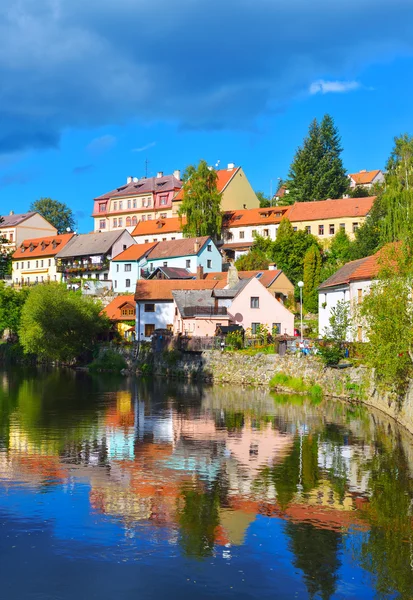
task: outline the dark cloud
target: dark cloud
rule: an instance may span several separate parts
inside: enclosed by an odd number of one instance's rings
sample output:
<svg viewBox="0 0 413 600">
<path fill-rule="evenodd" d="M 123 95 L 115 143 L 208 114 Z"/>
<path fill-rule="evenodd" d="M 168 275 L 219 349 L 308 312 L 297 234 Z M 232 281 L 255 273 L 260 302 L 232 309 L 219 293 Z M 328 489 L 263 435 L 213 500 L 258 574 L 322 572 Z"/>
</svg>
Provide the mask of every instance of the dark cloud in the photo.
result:
<svg viewBox="0 0 413 600">
<path fill-rule="evenodd" d="M 95 168 L 93 164 L 89 164 L 87 165 L 83 165 L 74 167 L 73 170 L 73 174 L 79 175 L 80 174 L 86 173 L 91 171 Z"/>
<path fill-rule="evenodd" d="M 361 81 L 364 67 L 402 55 L 411 55 L 413 50 L 413 2 L 409 0 L 241 0 L 235 4 L 229 0 L 151 0 L 87 0 L 2 0 L 0 7 L 0 152 L 56 146 L 62 131 L 68 128 L 105 126 L 114 123 L 125 123 L 130 119 L 176 122 L 184 128 L 249 128 L 260 115 L 284 106 L 298 94 L 308 91 L 313 82 Z"/>
</svg>

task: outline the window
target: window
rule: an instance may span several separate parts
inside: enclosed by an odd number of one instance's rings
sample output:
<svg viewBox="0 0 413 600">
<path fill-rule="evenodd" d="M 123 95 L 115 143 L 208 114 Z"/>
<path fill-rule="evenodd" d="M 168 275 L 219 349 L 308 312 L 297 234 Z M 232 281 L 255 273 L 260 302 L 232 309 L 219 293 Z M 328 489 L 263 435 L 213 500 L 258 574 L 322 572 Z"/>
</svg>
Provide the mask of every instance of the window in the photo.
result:
<svg viewBox="0 0 413 600">
<path fill-rule="evenodd" d="M 127 272 L 131 272 L 131 263 L 128 263 L 124 265 L 124 271 Z"/>
<path fill-rule="evenodd" d="M 167 266 L 167 261 L 164 261 L 163 263 L 163 267 L 167 267 L 168 265 Z"/>
<path fill-rule="evenodd" d="M 25 268 L 24 267 L 24 262 L 21 262 L 21 269 Z"/>
<path fill-rule="evenodd" d="M 149 239 L 145 239 L 144 242 L 145 244 L 149 243 Z"/>
<path fill-rule="evenodd" d="M 329 233 L 330 235 L 334 235 L 335 231 L 335 226 L 334 224 L 330 224 L 329 227 Z"/>
<path fill-rule="evenodd" d="M 136 199 L 133 199 L 133 208 L 135 208 L 135 210 L 137 206 L 137 202 Z"/>
<path fill-rule="evenodd" d="M 119 264 L 116 264 L 116 272 L 119 272 Z"/>
<path fill-rule="evenodd" d="M 125 243 L 123 246 L 123 247 L 124 252 L 127 248 L 127 246 Z"/>
<path fill-rule="evenodd" d="M 307 234 L 311 234 L 311 226 L 307 226 L 306 225 L 305 230 Z"/>
<path fill-rule="evenodd" d="M 363 295 L 363 291 L 362 289 L 358 289 L 357 292 L 357 300 L 358 304 L 360 304 L 362 303 Z"/>
<path fill-rule="evenodd" d="M 322 224 L 318 226 L 318 235 L 324 235 L 324 225 Z"/>
<path fill-rule="evenodd" d="M 244 239 L 245 235 L 244 231 L 240 231 L 239 234 L 239 239 Z"/>
<path fill-rule="evenodd" d="M 135 310 L 129 306 L 125 306 L 121 311 L 122 316 L 131 316 L 135 315 Z"/>
<path fill-rule="evenodd" d="M 118 223 L 119 223 L 119 227 L 122 227 L 123 225 L 123 219 L 124 218 L 120 217 Z"/>
<path fill-rule="evenodd" d="M 260 308 L 259 307 L 259 297 L 251 297 L 250 300 L 250 307 L 256 309 Z"/>
<path fill-rule="evenodd" d="M 99 274 L 97 272 L 95 276 L 96 280 L 99 280 L 100 278 Z"/>
<path fill-rule="evenodd" d="M 36 270 L 39 266 L 39 262 L 40 261 L 36 260 Z"/>
<path fill-rule="evenodd" d="M 212 268 L 212 262 L 211 260 L 207 260 L 207 268 L 210 268 L 208 269 Z"/>
<path fill-rule="evenodd" d="M 165 238 L 162 238 L 162 241 L 167 241 L 167 240 L 166 236 Z"/>
<path fill-rule="evenodd" d="M 48 261 L 48 265 L 50 268 L 51 264 L 51 259 L 49 259 Z"/>
<path fill-rule="evenodd" d="M 131 208 L 131 200 L 128 200 L 127 203 L 128 210 L 129 209 Z"/>
<path fill-rule="evenodd" d="M 191 261 L 192 260 L 188 259 L 186 261 L 186 268 L 190 268 L 191 266 Z"/>
<path fill-rule="evenodd" d="M 264 229 L 263 232 L 263 237 L 269 237 L 269 231 L 268 229 Z"/>
<path fill-rule="evenodd" d="M 157 242 L 159 240 L 157 238 L 153 238 L 153 242 Z"/>
<path fill-rule="evenodd" d="M 357 340 L 360 342 L 364 341 L 363 340 L 363 330 L 362 326 L 358 326 L 357 336 Z"/>
<path fill-rule="evenodd" d="M 161 196 L 160 201 L 160 205 L 163 206 L 167 204 L 167 196 Z"/>
<path fill-rule="evenodd" d="M 117 286 L 117 280 L 115 280 L 114 283 L 114 287 L 116 290 Z"/>
<path fill-rule="evenodd" d="M 155 325 L 153 324 L 145 324 L 145 328 L 144 333 L 145 337 L 151 337 L 153 334 L 155 330 Z"/>
<path fill-rule="evenodd" d="M 108 280 L 108 273 L 104 273 L 104 280 Z"/>
<path fill-rule="evenodd" d="M 207 251 L 210 252 L 212 251 L 212 246 L 213 245 L 209 244 L 207 246 Z"/>
<path fill-rule="evenodd" d="M 136 226 L 137 224 L 137 218 L 138 217 L 134 216 L 132 218 L 132 226 Z"/>
<path fill-rule="evenodd" d="M 123 202 L 121 201 L 119 201 L 119 210 L 122 210 L 123 208 Z"/>
<path fill-rule="evenodd" d="M 154 303 L 144 304 L 144 312 L 155 312 L 155 305 Z"/>
<path fill-rule="evenodd" d="M 175 240 L 176 238 L 175 237 L 171 237 L 171 240 Z"/>
<path fill-rule="evenodd" d="M 99 222 L 99 229 L 105 229 L 106 227 L 106 221 L 103 219 L 102 218 Z"/>
<path fill-rule="evenodd" d="M 293 232 L 294 230 L 296 232 L 298 229 L 297 225 L 296 227 L 295 225 L 293 228 Z"/>
<path fill-rule="evenodd" d="M 126 217 L 126 227 L 130 227 L 131 225 L 131 217 Z"/>
<path fill-rule="evenodd" d="M 167 213 L 160 213 L 160 218 L 167 218 Z"/>
<path fill-rule="evenodd" d="M 105 212 L 106 206 L 104 203 L 100 203 L 102 204 L 99 204 L 99 212 Z"/>
<path fill-rule="evenodd" d="M 117 226 L 117 218 L 114 218 L 113 221 L 113 227 L 116 228 Z"/>
<path fill-rule="evenodd" d="M 30 267 L 30 263 L 28 260 L 27 265 L 27 269 L 31 268 Z"/>
<path fill-rule="evenodd" d="M 148 222 L 150 220 L 152 220 L 152 215 L 148 215 L 147 218 Z"/>
<path fill-rule="evenodd" d="M 251 326 L 251 331 L 252 335 L 256 335 L 259 327 L 260 325 L 260 323 L 252 323 Z"/>
<path fill-rule="evenodd" d="M 359 226 L 359 223 L 358 222 L 354 222 L 352 225 L 352 230 L 354 234 L 357 230 Z"/>
<path fill-rule="evenodd" d="M 125 285 L 128 289 L 129 288 L 131 284 L 131 280 L 130 279 L 126 279 L 126 281 Z"/>
<path fill-rule="evenodd" d="M 339 227 L 340 227 L 341 230 L 345 231 L 346 227 L 345 228 L 345 223 L 340 223 Z"/>
<path fill-rule="evenodd" d="M 273 335 L 277 335 L 281 334 L 281 323 L 273 323 L 272 326 L 272 333 Z"/>
<path fill-rule="evenodd" d="M 117 202 L 114 202 L 113 207 L 114 210 L 117 210 Z"/>
<path fill-rule="evenodd" d="M 141 219 L 142 221 L 146 221 L 146 215 L 142 215 Z"/>
<path fill-rule="evenodd" d="M 36 283 L 38 283 L 38 277 L 37 275 L 35 279 Z"/>
<path fill-rule="evenodd" d="M 41 259 L 40 264 L 40 265 L 42 269 L 44 265 L 44 261 L 42 260 Z"/>
</svg>

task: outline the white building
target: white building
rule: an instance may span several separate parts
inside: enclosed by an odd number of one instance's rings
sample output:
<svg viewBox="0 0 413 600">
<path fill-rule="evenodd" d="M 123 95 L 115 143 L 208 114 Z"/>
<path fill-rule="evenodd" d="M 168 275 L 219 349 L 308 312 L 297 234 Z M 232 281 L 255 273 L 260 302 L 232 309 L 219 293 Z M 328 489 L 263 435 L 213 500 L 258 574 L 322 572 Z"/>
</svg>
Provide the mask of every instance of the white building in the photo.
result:
<svg viewBox="0 0 413 600">
<path fill-rule="evenodd" d="M 207 236 L 195 238 L 186 238 L 177 240 L 165 241 L 157 243 L 147 256 L 148 270 L 143 276 L 147 276 L 159 267 L 185 268 L 194 273 L 196 273 L 199 266 L 203 268 L 204 273 L 214 272 L 222 270 L 222 256 L 212 240 Z"/>
<path fill-rule="evenodd" d="M 114 292 L 121 293 L 127 292 L 130 293 L 135 290 L 136 282 L 141 278 L 143 270 L 147 271 L 148 265 L 147 256 L 157 243 L 151 243 L 147 244 L 133 244 L 112 259 L 109 269 L 109 278 L 112 282 Z"/>
<path fill-rule="evenodd" d="M 370 171 L 362 170 L 357 173 L 353 173 L 348 175 L 350 182 L 350 188 L 353 189 L 357 187 L 364 187 L 370 189 L 373 185 L 378 184 L 384 183 L 385 179 L 383 172 L 380 170 L 374 170 Z"/>
</svg>

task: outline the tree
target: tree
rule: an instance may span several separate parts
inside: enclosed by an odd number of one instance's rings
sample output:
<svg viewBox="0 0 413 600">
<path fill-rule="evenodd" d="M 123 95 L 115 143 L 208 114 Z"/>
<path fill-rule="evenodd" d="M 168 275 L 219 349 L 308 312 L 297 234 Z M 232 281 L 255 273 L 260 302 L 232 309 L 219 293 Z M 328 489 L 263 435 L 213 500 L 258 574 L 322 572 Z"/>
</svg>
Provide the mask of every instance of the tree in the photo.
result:
<svg viewBox="0 0 413 600">
<path fill-rule="evenodd" d="M 413 186 L 413 137 L 406 133 L 394 138 L 394 146 L 386 165 L 387 177 L 387 182 L 391 184 L 397 181 L 401 186 L 407 190 L 410 190 Z"/>
<path fill-rule="evenodd" d="M 318 240 L 312 235 L 300 230 L 295 232 L 291 232 L 287 223 L 286 223 L 281 231 L 281 224 L 278 233 L 277 238 L 273 244 L 271 253 L 273 261 L 276 263 L 278 268 L 282 269 L 291 282 L 295 284 L 299 281 L 303 279 L 304 263 L 304 257 L 307 250 L 314 245 L 320 249 Z"/>
<path fill-rule="evenodd" d="M 260 207 L 261 208 L 265 208 L 271 206 L 271 201 L 262 191 L 258 191 L 257 190 L 256 195 L 259 201 Z"/>
<path fill-rule="evenodd" d="M 319 249 L 316 245 L 312 245 L 305 253 L 303 267 L 303 279 L 304 283 L 303 294 L 304 305 L 307 311 L 314 313 L 318 313 L 318 287 L 320 283 L 321 261 L 321 255 Z"/>
<path fill-rule="evenodd" d="M 69 227 L 72 231 L 75 226 L 75 222 L 72 210 L 65 204 L 50 198 L 41 198 L 31 204 L 30 211 L 38 212 L 51 224 L 57 229 L 58 233 L 64 233 Z"/>
<path fill-rule="evenodd" d="M 3 245 L 8 243 L 8 240 L 2 236 L 0 232 L 0 279 L 5 279 L 6 276 L 11 275 L 12 271 L 12 264 L 11 253 L 7 249 L 2 247 Z M 4 224 L 4 219 L 0 216 L 0 228 L 3 222 Z"/>
<path fill-rule="evenodd" d="M 370 196 L 370 189 L 364 186 L 356 186 L 356 187 L 349 190 L 349 193 L 350 197 L 355 198 L 362 198 Z"/>
<path fill-rule="evenodd" d="M 0 331 L 1 335 L 6 329 L 12 334 L 17 334 L 20 326 L 20 321 L 22 309 L 27 297 L 27 289 L 25 289 L 18 291 L 9 286 L 5 285 L 4 282 L 0 282 Z"/>
<path fill-rule="evenodd" d="M 328 261 L 336 265 L 337 268 L 342 266 L 350 260 L 350 252 L 351 242 L 345 230 L 340 228 L 333 238 L 330 246 L 328 252 Z"/>
<path fill-rule="evenodd" d="M 381 232 L 387 208 L 384 203 L 382 195 L 379 195 L 373 204 L 371 211 L 362 225 L 356 231 L 355 238 L 351 243 L 349 250 L 349 260 L 355 260 L 369 256 L 377 252 L 381 245 L 382 236 Z"/>
<path fill-rule="evenodd" d="M 292 238 L 294 233 L 294 231 L 291 223 L 287 217 L 283 217 L 278 228 L 277 233 L 276 239 L 277 241 L 281 241 L 288 238 Z"/>
<path fill-rule="evenodd" d="M 304 140 L 303 146 L 298 149 L 290 168 L 289 176 L 290 180 L 289 191 L 289 201 L 302 201 L 323 200 L 329 198 L 340 198 L 348 190 L 349 184 L 347 176 L 340 156 L 342 151 L 339 134 L 333 120 L 329 115 L 325 115 L 319 125 L 316 119 L 310 124 L 308 136 Z"/>
<path fill-rule="evenodd" d="M 215 170 L 209 168 L 206 160 L 201 160 L 197 167 L 190 165 L 186 170 L 183 177 L 184 181 L 183 190 L 183 200 L 178 212 L 180 218 L 186 216 L 186 222 L 182 227 L 183 234 L 187 237 L 206 236 L 210 236 L 215 239 L 220 235 L 222 225 L 221 196 L 217 188 L 217 174 Z"/>
<path fill-rule="evenodd" d="M 336 306 L 331 309 L 331 314 L 329 320 L 329 327 L 326 331 L 324 337 L 324 343 L 319 346 L 319 353 L 325 365 L 330 366 L 337 365 L 344 356 L 344 346 L 351 328 L 350 307 L 349 302 L 345 301 L 338 301 Z"/>
<path fill-rule="evenodd" d="M 91 299 L 83 297 L 80 293 L 67 290 L 64 285 L 56 283 L 51 283 L 31 288 L 22 310 L 19 332 L 20 342 L 25 352 L 49 359 L 65 362 L 73 362 L 92 349 L 99 335 L 109 331 L 110 325 L 109 321 L 100 314 L 103 306 Z"/>
<path fill-rule="evenodd" d="M 239 271 L 262 270 L 267 270 L 270 262 L 267 257 L 261 250 L 252 248 L 247 254 L 241 256 L 236 260 L 235 265 Z"/>
</svg>

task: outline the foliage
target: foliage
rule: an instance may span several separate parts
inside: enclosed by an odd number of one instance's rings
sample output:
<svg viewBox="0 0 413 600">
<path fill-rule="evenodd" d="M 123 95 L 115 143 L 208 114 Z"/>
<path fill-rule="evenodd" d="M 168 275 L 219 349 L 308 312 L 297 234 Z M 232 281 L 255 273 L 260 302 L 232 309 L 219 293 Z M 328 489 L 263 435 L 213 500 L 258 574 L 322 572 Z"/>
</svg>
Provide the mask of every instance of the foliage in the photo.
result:
<svg viewBox="0 0 413 600">
<path fill-rule="evenodd" d="M 405 240 L 410 237 L 413 226 L 413 189 L 402 188 L 398 186 L 388 186 L 382 196 L 382 200 L 384 215 L 381 225 L 380 238 L 381 245 L 398 240 Z"/>
<path fill-rule="evenodd" d="M 246 329 L 246 336 L 248 337 L 252 337 L 257 338 L 260 342 L 260 343 L 264 345 L 268 343 L 270 336 L 270 332 L 268 326 L 264 324 L 259 324 L 254 334 L 252 332 L 251 328 Z"/>
<path fill-rule="evenodd" d="M 339 301 L 335 307 L 331 311 L 331 315 L 329 321 L 329 327 L 325 334 L 323 342 L 318 348 L 319 354 L 323 362 L 327 366 L 337 365 L 344 356 L 344 345 L 351 327 L 350 310 L 349 302 L 343 301 Z"/>
<path fill-rule="evenodd" d="M 97 358 L 89 365 L 89 370 L 92 372 L 106 371 L 119 372 L 127 368 L 127 364 L 125 358 L 120 354 L 110 349 L 107 349 Z"/>
<path fill-rule="evenodd" d="M 186 222 L 182 227 L 183 234 L 187 237 L 206 236 L 210 236 L 215 239 L 220 236 L 222 224 L 221 201 L 221 196 L 217 188 L 217 174 L 215 170 L 209 168 L 206 160 L 201 160 L 197 167 L 192 165 L 188 166 L 183 177 L 184 182 L 183 189 L 183 200 L 178 212 L 180 217 L 186 216 Z"/>
<path fill-rule="evenodd" d="M 304 140 L 303 146 L 298 149 L 290 168 L 289 177 L 290 181 L 289 190 L 289 200 L 298 202 L 302 201 L 321 200 L 329 198 L 341 198 L 348 189 L 349 185 L 348 179 L 340 156 L 342 151 L 339 133 L 331 116 L 325 115 L 320 124 L 314 119 L 310 125 L 308 135 Z"/>
<path fill-rule="evenodd" d="M 350 259 L 350 252 L 351 242 L 347 234 L 344 229 L 340 228 L 333 238 L 327 254 L 328 261 L 334 264 L 338 267 L 340 267 L 347 263 Z"/>
<path fill-rule="evenodd" d="M 349 190 L 349 193 L 350 197 L 355 198 L 364 198 L 370 196 L 370 189 L 364 186 L 360 185 L 361 186 L 356 186 L 356 187 Z"/>
<path fill-rule="evenodd" d="M 64 233 L 69 228 L 74 231 L 75 222 L 72 210 L 65 204 L 50 198 L 43 198 L 43 197 L 31 204 L 30 211 L 34 211 L 39 213 L 52 225 L 57 229 L 58 233 Z"/>
<path fill-rule="evenodd" d="M 406 133 L 394 138 L 394 146 L 386 165 L 387 176 L 386 179 L 388 184 L 393 185 L 397 182 L 402 187 L 409 191 L 413 186 L 413 137 Z"/>
<path fill-rule="evenodd" d="M 318 288 L 320 284 L 321 262 L 321 255 L 318 247 L 314 245 L 308 249 L 304 257 L 303 279 L 304 283 L 303 294 L 303 300 L 306 310 L 312 313 L 318 313 Z"/>
<path fill-rule="evenodd" d="M 68 291 L 64 285 L 53 283 L 31 288 L 21 314 L 19 337 L 25 353 L 32 353 L 44 358 L 66 362 L 73 362 L 92 349 L 100 335 L 108 332 L 110 328 L 110 323 L 107 318 L 100 314 L 102 309 L 101 304 L 83 296 L 79 292 Z"/>
<path fill-rule="evenodd" d="M 387 210 L 382 195 L 379 195 L 374 202 L 370 214 L 361 226 L 356 231 L 354 241 L 351 243 L 349 251 L 349 259 L 354 260 L 366 257 L 372 255 L 380 248 L 381 242 L 381 231 L 384 218 Z"/>
<path fill-rule="evenodd" d="M 0 281 L 0 333 L 3 333 L 7 329 L 13 334 L 17 334 L 19 328 L 22 309 L 27 298 L 28 292 L 27 288 L 23 288 L 20 292 L 8 286 L 3 282 Z"/>
<path fill-rule="evenodd" d="M 294 233 L 293 227 L 291 223 L 287 217 L 283 217 L 278 228 L 276 237 L 277 241 L 281 241 L 285 239 L 291 239 Z"/>
<path fill-rule="evenodd" d="M 241 331 L 232 331 L 234 332 L 229 332 L 226 337 L 226 345 L 231 349 L 239 349 L 243 348 L 244 343 L 244 339 Z"/>
<path fill-rule="evenodd" d="M 270 261 L 266 255 L 260 250 L 252 247 L 250 251 L 245 254 L 240 256 L 235 262 L 235 266 L 239 271 L 262 270 L 268 269 Z"/>
<path fill-rule="evenodd" d="M 311 384 L 306 382 L 300 377 L 293 377 L 281 372 L 275 374 L 269 383 L 270 388 L 275 388 L 280 387 L 287 388 L 296 392 L 306 393 L 314 398 L 321 398 L 323 394 L 321 386 L 317 384 Z"/>
<path fill-rule="evenodd" d="M 304 257 L 308 249 L 313 246 L 320 249 L 319 241 L 312 235 L 301 230 L 289 233 L 284 230 L 281 236 L 277 235 L 277 238 L 272 247 L 272 260 L 276 263 L 278 268 L 282 270 L 289 279 L 294 284 L 303 279 L 304 273 Z"/>
<path fill-rule="evenodd" d="M 340 344 L 324 343 L 319 345 L 318 349 L 318 353 L 323 362 L 324 366 L 336 366 L 344 356 L 344 351 Z"/>
<path fill-rule="evenodd" d="M 260 208 L 265 208 L 271 206 L 271 201 L 262 191 L 258 191 L 257 190 L 256 195 L 259 201 L 259 204 Z"/>
</svg>

